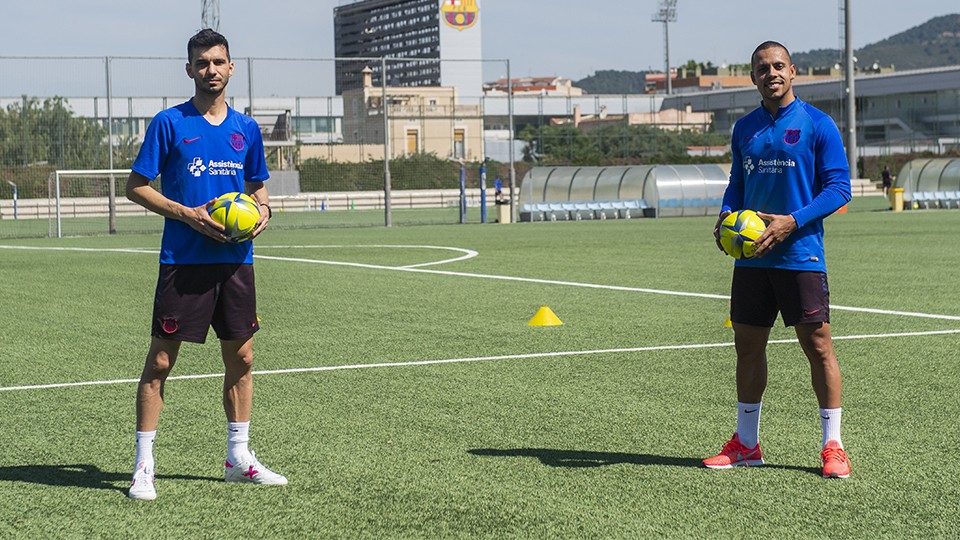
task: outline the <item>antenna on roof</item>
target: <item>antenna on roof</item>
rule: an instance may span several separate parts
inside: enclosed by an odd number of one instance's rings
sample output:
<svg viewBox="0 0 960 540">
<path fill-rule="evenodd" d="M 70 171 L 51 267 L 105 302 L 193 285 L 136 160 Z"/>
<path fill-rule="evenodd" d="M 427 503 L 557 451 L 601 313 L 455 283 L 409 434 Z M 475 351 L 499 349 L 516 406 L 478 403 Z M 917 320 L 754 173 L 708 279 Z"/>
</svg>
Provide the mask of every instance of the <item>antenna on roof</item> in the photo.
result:
<svg viewBox="0 0 960 540">
<path fill-rule="evenodd" d="M 668 95 L 672 93 L 672 88 L 669 55 L 669 32 L 668 27 L 670 22 L 676 22 L 677 18 L 677 12 L 676 8 L 677 0 L 660 0 L 660 7 L 651 18 L 652 22 L 662 22 L 664 26 L 664 42 L 665 64 L 666 92 Z"/>
</svg>

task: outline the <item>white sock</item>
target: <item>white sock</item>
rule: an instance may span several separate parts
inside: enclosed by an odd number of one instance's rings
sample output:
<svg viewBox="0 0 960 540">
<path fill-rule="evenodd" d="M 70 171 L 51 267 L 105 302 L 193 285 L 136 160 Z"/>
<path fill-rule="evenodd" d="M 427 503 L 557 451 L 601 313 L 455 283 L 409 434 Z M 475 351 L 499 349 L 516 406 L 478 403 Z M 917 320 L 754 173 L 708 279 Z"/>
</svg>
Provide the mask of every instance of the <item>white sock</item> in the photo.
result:
<svg viewBox="0 0 960 540">
<path fill-rule="evenodd" d="M 821 419 L 822 431 L 823 432 L 822 447 L 825 447 L 828 441 L 835 440 L 843 447 L 840 435 L 841 418 L 842 408 L 829 409 L 823 408 L 819 408 L 819 414 Z"/>
<path fill-rule="evenodd" d="M 749 403 L 737 402 L 738 413 L 737 418 L 737 433 L 740 441 L 746 448 L 751 449 L 758 445 L 759 437 L 759 431 L 760 411 L 762 402 L 754 403 Z"/>
<path fill-rule="evenodd" d="M 228 433 L 227 456 L 228 461 L 232 464 L 237 464 L 246 459 L 249 453 L 248 446 L 250 422 L 227 422 Z"/>
<path fill-rule="evenodd" d="M 146 462 L 151 469 L 154 463 L 153 452 L 153 445 L 156 434 L 156 430 L 151 431 L 136 431 L 136 450 L 135 467 L 142 462 Z"/>
</svg>

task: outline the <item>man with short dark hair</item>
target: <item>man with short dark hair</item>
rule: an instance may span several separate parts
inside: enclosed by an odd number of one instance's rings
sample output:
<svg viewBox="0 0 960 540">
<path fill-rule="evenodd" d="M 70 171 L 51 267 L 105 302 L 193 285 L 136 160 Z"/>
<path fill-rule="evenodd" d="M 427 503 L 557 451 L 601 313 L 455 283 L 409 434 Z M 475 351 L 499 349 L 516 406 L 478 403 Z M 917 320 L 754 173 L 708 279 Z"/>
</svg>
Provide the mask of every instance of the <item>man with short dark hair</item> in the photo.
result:
<svg viewBox="0 0 960 540">
<path fill-rule="evenodd" d="M 819 404 L 823 434 L 821 455 L 824 477 L 845 478 L 850 475 L 850 463 L 840 438 L 841 396 L 841 375 L 832 342 L 823 237 L 823 220 L 851 200 L 850 171 L 839 131 L 830 117 L 794 96 L 792 84 L 797 72 L 786 46 L 770 40 L 757 47 L 751 58 L 751 77 L 762 98 L 761 106 L 736 122 L 732 137 L 733 166 L 714 234 L 719 248 L 719 225 L 732 210 L 753 209 L 768 224 L 764 233 L 757 239 L 755 257 L 736 261 L 732 280 L 731 313 L 737 358 L 736 379 L 738 403 L 737 430 L 718 455 L 704 460 L 705 466 L 716 469 L 764 464 L 759 442 L 759 421 L 762 396 L 767 384 L 767 345 L 769 334 L 779 312 L 786 326 L 793 326 L 802 349 L 809 360 L 813 387 Z"/>
<path fill-rule="evenodd" d="M 225 481 L 286 485 L 288 479 L 265 468 L 247 446 L 252 397 L 253 334 L 258 330 L 252 241 L 227 242 L 223 226 L 212 219 L 207 211 L 217 197 L 228 192 L 246 192 L 259 203 L 261 216 L 250 238 L 258 236 L 267 226 L 270 218 L 269 197 L 263 182 L 268 179 L 262 137 L 256 121 L 229 108 L 223 94 L 234 69 L 226 38 L 210 28 L 199 32 L 188 41 L 186 73 L 194 81 L 195 93 L 191 100 L 158 113 L 149 126 L 126 186 L 127 198 L 165 217 L 160 256 L 160 270 L 155 294 L 151 343 L 137 391 L 136 410 L 137 421 L 135 470 L 128 496 L 134 499 L 155 500 L 153 443 L 162 408 L 165 381 L 175 363 L 183 341 L 203 343 L 211 324 L 219 338 L 224 366 L 223 401 L 228 430 Z M 158 176 L 162 176 L 161 194 L 148 184 Z"/>
</svg>

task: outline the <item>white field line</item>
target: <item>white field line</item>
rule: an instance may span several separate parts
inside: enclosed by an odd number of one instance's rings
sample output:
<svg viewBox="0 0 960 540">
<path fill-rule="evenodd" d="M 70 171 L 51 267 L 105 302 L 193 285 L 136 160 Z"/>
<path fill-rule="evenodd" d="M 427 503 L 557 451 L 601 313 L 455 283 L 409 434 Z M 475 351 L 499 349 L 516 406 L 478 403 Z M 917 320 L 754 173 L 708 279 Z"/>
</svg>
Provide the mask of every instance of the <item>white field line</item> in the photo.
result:
<svg viewBox="0 0 960 540">
<path fill-rule="evenodd" d="M 299 258 L 255 255 L 256 259 L 351 267 L 381 270 L 410 272 L 463 277 L 555 285 L 641 293 L 729 300 L 729 296 L 714 294 L 609 285 L 497 275 L 457 272 L 419 268 L 423 266 L 466 259 L 476 256 L 476 252 L 459 248 L 432 246 L 402 246 L 417 248 L 454 250 L 466 253 L 464 256 L 443 261 L 398 267 L 360 263 Z M 833 304 L 829 307 L 835 310 L 953 321 L 960 321 L 960 316 L 845 306 Z M 64 251 L 150 253 L 156 253 L 156 251 L 129 248 L 125 249 L 12 246 L 0 245 L 0 248 Z M 270 249 L 284 248 L 284 246 L 261 246 Z M 288 246 L 305 248 L 322 246 Z M 355 246 L 359 247 L 379 247 L 377 246 Z M 378 246 L 382 247 L 399 247 L 397 246 Z"/>
<path fill-rule="evenodd" d="M 729 300 L 729 295 L 725 295 L 633 287 L 576 282 L 509 276 L 447 271 L 440 270 L 417 268 L 413 266 L 397 267 L 359 263 L 255 255 L 258 259 L 356 267 L 361 268 L 410 272 L 509 281 L 587 288 L 677 296 L 696 297 L 714 299 Z M 854 307 L 831 304 L 830 309 L 838 310 L 934 319 L 960 321 L 960 316 Z"/>
<path fill-rule="evenodd" d="M 464 252 L 464 256 L 443 261 L 398 267 L 349 262 L 257 255 L 257 259 L 353 267 L 369 269 L 412 272 L 440 275 L 557 285 L 631 292 L 728 300 L 729 296 L 723 295 L 597 284 L 496 275 L 434 270 L 419 268 L 423 266 L 467 259 L 478 255 L 475 251 L 456 248 L 433 246 L 401 246 L 372 245 L 368 246 L 260 246 L 270 249 L 365 247 L 403 247 L 429 249 L 443 249 Z M 640 347 L 636 348 L 544 353 L 407 362 L 297 368 L 254 372 L 261 374 L 293 373 L 379 367 L 395 367 L 524 358 L 567 356 L 576 355 L 717 347 L 729 347 L 732 343 Z M 895 315 L 948 320 L 960 320 L 960 316 L 944 315 L 832 305 L 833 309 L 890 315 Z M 156 254 L 155 250 L 128 248 L 109 249 L 99 248 L 4 246 L 0 244 L 0 248 L 59 251 L 110 252 Z M 14 387 L 0 387 L 1 391 L 129 383 L 136 383 L 137 379 L 50 384 Z M 936 331 L 850 336 L 834 336 L 834 339 L 860 339 L 952 334 L 960 333 L 960 330 L 941 330 Z M 222 377 L 222 373 L 197 375 L 174 376 L 169 379 L 192 379 Z M 771 340 L 770 343 L 791 343 L 796 340 Z"/>
<path fill-rule="evenodd" d="M 265 370 L 254 370 L 254 374 L 260 376 L 360 369 L 408 367 L 490 361 L 610 354 L 636 353 L 640 352 L 718 348 L 732 347 L 734 342 L 720 343 L 668 345 L 588 350 L 517 354 L 415 361 L 341 365 Z M 0 387 L 0 392 L 7 391 L 49 389 L 86 386 L 126 384 L 138 383 L 140 379 L 117 379 L 109 380 L 4 387 Z M 960 334 L 960 329 L 842 336 L 834 336 L 833 340 L 853 340 L 913 337 L 937 335 Z M 171 376 L 166 380 L 177 380 L 223 378 L 223 373 Z M 789 344 L 796 343 L 796 339 L 769 340 L 769 344 Z"/>
<path fill-rule="evenodd" d="M 464 253 L 463 256 L 431 262 L 388 268 L 413 268 L 451 263 L 472 258 L 478 255 L 477 251 L 462 248 L 442 246 L 416 245 L 302 245 L 280 246 L 263 246 L 257 245 L 256 250 L 269 249 L 324 249 L 335 248 L 339 249 L 354 248 L 381 248 L 426 249 L 455 251 Z M 277 260 L 285 260 L 281 258 Z"/>
<path fill-rule="evenodd" d="M 416 272 L 428 274 L 533 283 L 615 291 L 637 292 L 675 296 L 684 296 L 722 300 L 730 300 L 728 295 L 665 290 L 640 287 L 626 287 L 618 285 L 603 285 L 595 283 L 583 283 L 575 281 L 564 281 L 489 274 L 476 274 L 468 272 L 455 272 L 420 268 L 427 265 L 442 264 L 476 257 L 477 251 L 453 247 L 433 246 L 372 246 L 262 246 L 258 249 L 277 249 L 339 247 L 399 247 L 450 250 L 464 252 L 463 256 L 441 261 L 403 266 L 389 266 L 339 261 L 326 261 L 318 259 L 306 259 L 294 257 L 277 257 L 269 255 L 254 255 L 254 258 L 273 261 L 296 262 L 311 264 L 324 264 L 332 266 L 346 266 L 376 270 L 391 270 L 397 272 Z M 852 311 L 882 315 L 893 315 L 950 321 L 960 321 L 960 316 L 918 312 L 844 306 L 833 304 L 829 308 L 841 311 Z M 0 245 L 0 249 L 24 249 L 54 251 L 98 251 L 124 253 L 157 253 L 150 250 L 131 248 L 108 249 L 104 248 L 37 247 L 25 246 L 8 246 Z"/>
<path fill-rule="evenodd" d="M 50 246 L 46 247 L 30 246 L 0 245 L 0 249 L 26 250 L 41 251 L 65 251 L 88 252 L 104 252 L 127 253 L 152 254 L 156 254 L 159 252 L 155 249 L 133 248 L 93 248 L 71 247 L 62 247 Z"/>
</svg>

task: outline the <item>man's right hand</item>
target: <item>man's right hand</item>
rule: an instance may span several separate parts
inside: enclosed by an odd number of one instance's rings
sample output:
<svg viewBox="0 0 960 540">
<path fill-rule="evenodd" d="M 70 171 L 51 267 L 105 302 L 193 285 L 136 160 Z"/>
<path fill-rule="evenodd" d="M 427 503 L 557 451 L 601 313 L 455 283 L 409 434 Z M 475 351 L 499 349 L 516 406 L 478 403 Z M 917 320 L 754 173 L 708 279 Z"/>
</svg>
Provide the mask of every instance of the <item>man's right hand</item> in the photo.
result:
<svg viewBox="0 0 960 540">
<path fill-rule="evenodd" d="M 731 211 L 725 211 L 721 212 L 718 218 L 713 231 L 717 247 L 722 252 L 726 255 L 726 251 L 724 250 L 720 241 L 720 228 L 722 223 L 724 219 L 732 213 Z"/>
<path fill-rule="evenodd" d="M 126 193 L 128 199 L 159 215 L 184 222 L 194 229 L 202 234 L 220 242 L 227 242 L 227 238 L 223 233 L 224 227 L 212 219 L 209 214 L 209 209 L 216 199 L 211 200 L 204 204 L 193 208 L 187 207 L 166 197 L 160 192 L 148 185 L 151 180 L 135 172 L 131 172 L 127 182 Z"/>
<path fill-rule="evenodd" d="M 185 207 L 181 216 L 181 221 L 187 223 L 190 227 L 204 235 L 223 243 L 228 241 L 227 237 L 223 234 L 224 226 L 213 220 L 210 216 L 208 210 L 217 199 L 213 199 L 202 205 L 193 208 Z"/>
</svg>

